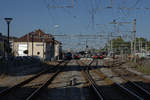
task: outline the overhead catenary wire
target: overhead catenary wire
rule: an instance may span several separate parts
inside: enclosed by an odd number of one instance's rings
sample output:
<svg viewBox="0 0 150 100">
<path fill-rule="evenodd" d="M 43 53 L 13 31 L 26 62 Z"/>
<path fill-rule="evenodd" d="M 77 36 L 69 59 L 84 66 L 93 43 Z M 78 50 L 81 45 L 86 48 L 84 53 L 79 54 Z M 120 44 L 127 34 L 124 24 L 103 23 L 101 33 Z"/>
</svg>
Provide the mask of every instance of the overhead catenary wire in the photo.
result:
<svg viewBox="0 0 150 100">
<path fill-rule="evenodd" d="M 135 15 L 135 13 L 133 13 L 135 11 L 144 9 L 144 5 L 142 9 L 141 4 L 142 0 L 136 0 L 130 3 L 128 2 L 133 0 L 122 0 L 118 1 L 113 0 L 93 0 L 87 1 L 73 0 L 69 0 L 73 2 L 72 3 L 73 8 L 69 9 L 68 10 L 67 6 L 65 7 L 60 7 L 58 6 L 58 9 L 56 6 L 50 7 L 50 3 L 55 4 L 55 5 L 59 5 L 59 3 L 55 1 L 60 1 L 58 0 L 44 0 L 50 16 L 52 17 L 52 16 L 54 17 L 50 19 L 51 21 L 51 23 L 56 23 L 57 19 L 56 21 L 55 15 L 56 17 L 58 13 L 57 11 L 63 11 L 65 15 L 67 13 L 69 17 L 73 17 L 75 20 L 76 18 L 75 22 L 80 20 L 80 15 L 76 14 L 73 14 L 74 11 L 78 9 L 83 10 L 87 13 L 88 13 L 90 18 L 88 20 L 86 25 L 87 27 L 83 30 L 86 30 L 86 32 L 93 28 L 93 31 L 97 30 L 96 29 L 95 27 L 97 23 L 101 23 L 100 18 L 98 19 L 100 20 L 95 19 L 98 17 L 101 17 L 100 14 L 101 12 L 105 12 L 106 10 L 106 9 L 110 8 L 113 9 L 108 11 L 110 12 L 111 10 L 113 14 L 112 18 L 118 19 L 120 20 L 124 17 L 126 17 L 126 19 L 133 17 L 133 14 Z M 66 38 L 65 40 L 65 36 L 61 36 L 63 37 L 62 41 L 72 41 L 71 38 L 66 37 L 67 39 Z M 97 41 L 99 40 L 93 37 L 84 37 L 82 39 L 93 38 L 93 40 Z M 101 32 L 93 32 L 89 33 L 94 35 L 95 33 L 97 34 Z M 120 32 L 127 34 L 128 34 L 128 32 L 124 32 L 120 30 L 118 33 Z M 77 37 L 76 40 L 77 42 L 79 39 L 81 40 L 81 37 Z M 126 35 L 121 36 L 124 38 L 125 38 L 128 36 Z M 59 21 L 63 20 L 60 18 L 60 20 L 58 15 L 58 21 L 61 20 Z M 117 2 L 121 5 L 117 6 Z M 84 7 L 84 9 L 80 9 L 83 7 Z M 119 14 L 117 13 L 115 12 L 119 12 Z M 137 16 L 136 14 L 135 18 Z M 130 4 L 129 6 L 127 5 Z M 65 0 L 61 0 L 63 1 Z M 82 1 L 82 5 L 81 3 Z M 125 28 L 124 26 L 123 28 Z M 80 29 L 79 31 L 81 31 Z M 100 31 L 102 31 L 101 29 Z"/>
</svg>

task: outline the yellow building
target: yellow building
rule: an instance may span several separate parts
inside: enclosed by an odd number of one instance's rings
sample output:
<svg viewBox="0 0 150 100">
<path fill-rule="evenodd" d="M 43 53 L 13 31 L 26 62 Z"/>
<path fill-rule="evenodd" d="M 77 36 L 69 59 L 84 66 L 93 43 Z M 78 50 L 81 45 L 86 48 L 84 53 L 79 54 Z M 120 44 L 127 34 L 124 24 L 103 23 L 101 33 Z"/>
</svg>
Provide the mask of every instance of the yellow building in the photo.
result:
<svg viewBox="0 0 150 100">
<path fill-rule="evenodd" d="M 54 37 L 52 35 L 44 33 L 43 31 L 39 29 L 34 32 L 29 33 L 15 40 L 13 46 L 14 55 L 17 56 L 37 56 L 43 59 L 47 60 L 51 60 L 52 58 L 56 58 L 58 56 L 59 59 L 61 43 L 55 40 L 54 41 Z"/>
</svg>

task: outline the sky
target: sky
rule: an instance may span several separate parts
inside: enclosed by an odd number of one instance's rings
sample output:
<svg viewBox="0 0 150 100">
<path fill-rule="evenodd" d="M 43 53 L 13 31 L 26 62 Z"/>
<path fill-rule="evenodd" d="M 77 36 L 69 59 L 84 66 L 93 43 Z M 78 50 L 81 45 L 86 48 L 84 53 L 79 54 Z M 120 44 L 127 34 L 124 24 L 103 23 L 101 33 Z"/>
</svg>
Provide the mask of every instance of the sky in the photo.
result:
<svg viewBox="0 0 150 100">
<path fill-rule="evenodd" d="M 134 19 L 138 20 L 137 21 L 137 36 L 139 37 L 141 36 L 150 40 L 150 34 L 149 30 L 150 22 L 150 9 L 147 8 L 150 7 L 150 0 L 112 0 L 112 6 L 110 0 L 0 0 L 0 32 L 4 34 L 5 35 L 7 35 L 7 26 L 5 21 L 4 20 L 5 17 L 9 17 L 13 18 L 13 19 L 10 25 L 10 35 L 19 37 L 24 35 L 25 34 L 36 30 L 37 29 L 41 29 L 46 32 L 48 33 L 55 34 L 65 34 L 69 35 L 82 34 L 102 34 L 106 35 L 111 32 L 114 32 L 114 36 L 119 34 L 117 30 L 120 29 L 119 31 L 125 31 L 130 30 L 130 32 L 133 28 L 133 24 L 124 24 L 117 29 L 114 25 L 110 24 L 114 19 L 118 22 L 133 22 Z M 69 46 L 75 42 L 78 42 L 74 45 L 82 44 L 80 42 L 84 42 L 85 45 L 85 40 L 81 39 L 75 39 L 62 37 L 56 37 L 59 39 L 63 39 L 60 41 L 65 41 L 64 44 L 71 44 L 67 46 Z M 94 45 L 104 41 L 102 39 L 98 39 L 98 43 L 93 43 Z M 129 35 L 130 38 L 130 33 L 121 32 L 122 35 Z M 59 8 L 61 5 L 61 7 L 72 6 L 72 8 Z M 127 10 L 121 10 L 118 8 L 130 8 Z M 93 42 L 93 41 L 89 39 L 88 38 L 89 42 Z M 111 8 L 107 8 L 111 6 L 113 7 Z M 57 25 L 59 27 L 54 27 Z M 73 41 L 69 42 L 71 40 L 70 39 Z M 56 7 L 58 8 L 53 8 Z M 135 9 L 138 8 L 140 9 Z"/>
</svg>

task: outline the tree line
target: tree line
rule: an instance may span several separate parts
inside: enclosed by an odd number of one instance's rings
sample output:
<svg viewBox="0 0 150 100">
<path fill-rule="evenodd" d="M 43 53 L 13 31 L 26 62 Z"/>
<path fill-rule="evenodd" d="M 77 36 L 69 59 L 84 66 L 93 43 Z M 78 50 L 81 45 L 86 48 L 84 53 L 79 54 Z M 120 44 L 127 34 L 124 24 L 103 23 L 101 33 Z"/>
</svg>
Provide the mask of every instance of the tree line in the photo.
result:
<svg viewBox="0 0 150 100">
<path fill-rule="evenodd" d="M 123 52 L 128 54 L 131 53 L 131 48 L 135 48 L 133 47 L 134 43 L 134 41 L 132 45 L 131 41 L 125 41 L 122 37 L 118 37 L 116 38 L 115 38 L 111 40 L 110 40 L 108 44 L 110 44 L 111 45 L 106 45 L 105 48 L 105 49 L 109 50 L 107 49 L 110 49 L 110 47 L 112 44 L 112 51 L 119 54 L 119 53 Z M 150 51 L 150 41 L 149 41 L 146 39 L 142 37 L 138 37 L 140 38 L 136 38 L 136 52 L 146 51 Z"/>
</svg>

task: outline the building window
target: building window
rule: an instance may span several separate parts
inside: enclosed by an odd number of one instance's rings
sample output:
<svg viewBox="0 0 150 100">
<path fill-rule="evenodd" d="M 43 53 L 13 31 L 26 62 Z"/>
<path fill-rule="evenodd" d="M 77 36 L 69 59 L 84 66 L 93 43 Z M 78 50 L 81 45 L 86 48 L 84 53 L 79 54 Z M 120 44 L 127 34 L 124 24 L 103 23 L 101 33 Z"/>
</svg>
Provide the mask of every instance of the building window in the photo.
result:
<svg viewBox="0 0 150 100">
<path fill-rule="evenodd" d="M 43 46 L 43 44 L 36 44 L 36 46 Z"/>
<path fill-rule="evenodd" d="M 39 53 L 41 52 L 37 52 L 37 55 L 41 54 Z"/>
</svg>

